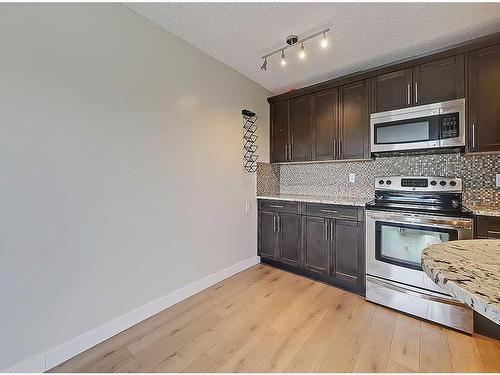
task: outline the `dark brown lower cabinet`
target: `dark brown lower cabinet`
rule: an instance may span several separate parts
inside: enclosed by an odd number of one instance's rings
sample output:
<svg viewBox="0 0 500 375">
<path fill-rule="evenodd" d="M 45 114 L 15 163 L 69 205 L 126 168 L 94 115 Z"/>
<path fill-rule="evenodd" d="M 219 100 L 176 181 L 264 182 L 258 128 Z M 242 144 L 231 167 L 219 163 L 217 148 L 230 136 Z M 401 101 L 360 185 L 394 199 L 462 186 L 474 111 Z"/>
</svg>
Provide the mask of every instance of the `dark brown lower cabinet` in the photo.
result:
<svg viewBox="0 0 500 375">
<path fill-rule="evenodd" d="M 363 210 L 357 207 L 337 206 L 299 203 L 296 213 L 281 212 L 283 204 L 279 205 L 264 204 L 262 200 L 259 205 L 258 220 L 258 252 L 262 261 L 284 269 L 329 283 L 354 292 L 364 295 L 365 291 L 365 278 L 364 227 Z M 346 219 L 345 211 L 349 213 L 350 219 Z M 272 211 L 274 206 L 277 211 Z"/>
<path fill-rule="evenodd" d="M 328 226 L 330 220 L 325 218 L 309 216 L 303 216 L 302 221 L 304 237 L 303 238 L 303 267 L 310 271 L 322 274 L 328 274 L 329 268 L 329 264 L 330 242 L 328 236 L 329 230 Z"/>
<path fill-rule="evenodd" d="M 279 261 L 292 266 L 297 266 L 301 244 L 301 224 L 299 215 L 273 212 L 259 211 L 258 218 L 258 230 L 259 254 L 262 258 Z"/>
<path fill-rule="evenodd" d="M 278 214 L 278 235 L 279 259 L 280 261 L 293 266 L 297 266 L 300 252 L 301 232 L 301 225 L 300 216 L 295 214 Z"/>
</svg>

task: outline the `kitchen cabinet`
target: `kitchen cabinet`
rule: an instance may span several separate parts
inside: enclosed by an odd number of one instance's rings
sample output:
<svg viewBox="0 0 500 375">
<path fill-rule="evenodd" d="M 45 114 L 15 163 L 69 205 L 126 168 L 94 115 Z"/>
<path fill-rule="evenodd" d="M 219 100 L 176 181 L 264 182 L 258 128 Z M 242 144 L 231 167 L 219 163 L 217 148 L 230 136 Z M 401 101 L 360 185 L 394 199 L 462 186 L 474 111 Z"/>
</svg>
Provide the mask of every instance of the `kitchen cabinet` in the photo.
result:
<svg viewBox="0 0 500 375">
<path fill-rule="evenodd" d="M 313 108 L 313 95 L 306 95 L 290 100 L 290 123 L 288 160 L 293 161 L 307 161 L 311 160 L 311 137 Z"/>
<path fill-rule="evenodd" d="M 335 220 L 335 225 L 331 227 L 333 231 L 334 247 L 331 265 L 331 269 L 332 275 L 338 279 L 357 285 L 364 285 L 364 273 L 362 271 L 364 268 L 364 232 L 362 222 L 341 220 Z"/>
<path fill-rule="evenodd" d="M 330 251 L 329 228 L 330 220 L 325 218 L 309 216 L 305 216 L 303 219 L 304 237 L 304 259 L 303 266 L 310 271 L 323 274 L 327 274 L 329 271 L 329 257 Z"/>
<path fill-rule="evenodd" d="M 271 156 L 271 162 L 284 162 L 289 161 L 289 154 L 288 150 L 289 146 L 289 101 L 284 101 L 271 104 L 270 109 L 271 125 L 270 123 L 271 133 L 271 142 L 270 146 Z"/>
<path fill-rule="evenodd" d="M 279 260 L 287 264 L 294 266 L 298 266 L 298 262 L 300 250 L 301 234 L 301 223 L 300 216 L 293 214 L 278 214 L 278 220 L 277 224 L 278 236 Z"/>
<path fill-rule="evenodd" d="M 339 112 L 338 141 L 338 159 L 361 159 L 370 157 L 369 146 L 369 119 L 368 96 L 368 80 L 364 80 L 351 83 L 340 87 L 339 92 Z"/>
<path fill-rule="evenodd" d="M 259 250 L 259 256 L 270 259 L 275 259 L 277 251 L 276 246 L 277 246 L 276 223 L 276 214 L 271 212 L 264 212 L 260 211 L 258 216 Z"/>
<path fill-rule="evenodd" d="M 476 238 L 481 239 L 500 239 L 500 217 L 490 216 L 476 216 L 475 222 L 476 228 L 475 227 Z"/>
<path fill-rule="evenodd" d="M 500 52 L 500 43 L 493 46 L 477 50 L 468 54 L 468 62 L 469 90 L 468 95 L 469 113 L 468 128 L 469 132 L 468 143 L 468 151 L 473 152 L 483 152 L 500 151 Z"/>
<path fill-rule="evenodd" d="M 301 234 L 301 222 L 300 217 L 297 213 L 298 202 L 288 202 L 267 200 L 259 202 L 258 221 L 258 250 L 259 256 L 266 259 L 279 261 L 293 266 L 297 266 L 300 252 Z"/>
<path fill-rule="evenodd" d="M 371 79 L 371 113 L 400 109 L 408 107 L 434 103 L 457 99 L 465 97 L 465 75 L 464 54 L 453 56 L 417 65 L 413 67 L 382 74 Z"/>
<path fill-rule="evenodd" d="M 314 136 L 315 146 L 314 153 L 315 155 L 314 160 L 332 160 L 337 158 L 337 130 L 338 132 L 337 124 L 338 118 L 337 114 L 338 110 L 338 91 L 336 87 L 334 89 L 321 92 L 316 94 L 314 103 L 315 105 L 314 120 L 315 129 Z"/>
<path fill-rule="evenodd" d="M 258 252 L 262 261 L 301 274 L 326 282 L 357 293 L 364 294 L 364 268 L 365 255 L 364 248 L 364 210 L 358 207 L 312 203 L 266 200 L 258 200 Z"/>
<path fill-rule="evenodd" d="M 419 65 L 413 68 L 413 105 L 421 105 L 447 101 L 465 97 L 465 88 L 464 90 L 465 79 L 464 54 L 459 55 Z"/>
<path fill-rule="evenodd" d="M 411 93 L 412 79 L 412 69 L 409 68 L 380 75 L 371 79 L 371 97 L 372 101 L 371 110 L 372 113 L 381 112 L 409 107 L 412 103 Z"/>
</svg>

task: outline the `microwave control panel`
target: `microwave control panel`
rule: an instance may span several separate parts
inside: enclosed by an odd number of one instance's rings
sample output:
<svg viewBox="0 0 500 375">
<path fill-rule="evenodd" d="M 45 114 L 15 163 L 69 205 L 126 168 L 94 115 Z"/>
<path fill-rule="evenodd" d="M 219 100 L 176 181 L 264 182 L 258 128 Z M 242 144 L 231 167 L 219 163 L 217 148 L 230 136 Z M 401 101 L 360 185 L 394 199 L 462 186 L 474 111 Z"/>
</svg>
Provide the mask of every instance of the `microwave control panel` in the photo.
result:
<svg viewBox="0 0 500 375">
<path fill-rule="evenodd" d="M 451 113 L 453 114 L 448 114 L 441 116 L 441 139 L 454 138 L 459 136 L 459 118 L 458 113 Z"/>
</svg>

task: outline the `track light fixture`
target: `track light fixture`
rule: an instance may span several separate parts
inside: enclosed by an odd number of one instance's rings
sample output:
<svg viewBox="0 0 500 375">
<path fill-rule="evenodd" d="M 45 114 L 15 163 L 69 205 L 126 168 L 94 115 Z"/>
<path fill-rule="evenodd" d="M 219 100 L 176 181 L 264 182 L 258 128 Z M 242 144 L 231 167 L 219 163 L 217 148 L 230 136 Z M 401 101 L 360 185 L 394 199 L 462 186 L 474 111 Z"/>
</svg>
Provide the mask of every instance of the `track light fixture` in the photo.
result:
<svg viewBox="0 0 500 375">
<path fill-rule="evenodd" d="M 304 59 L 306 56 L 304 45 L 306 41 L 316 37 L 322 35 L 322 39 L 319 45 L 323 48 L 325 48 L 329 45 L 325 34 L 331 30 L 327 28 L 316 33 L 305 37 L 300 39 L 295 35 L 289 35 L 286 40 L 287 45 L 269 53 L 263 56 L 262 55 L 263 62 L 261 68 L 262 71 L 267 71 L 267 59 L 268 57 L 281 52 L 281 65 L 284 66 L 288 63 L 287 62 L 285 54 L 285 50 L 295 45 L 300 43 L 299 56 L 300 59 Z"/>
<path fill-rule="evenodd" d="M 304 46 L 302 41 L 299 53 L 299 57 L 300 59 L 304 59 L 306 56 Z"/>
<path fill-rule="evenodd" d="M 267 69 L 267 57 L 265 57 L 264 60 L 263 65 L 262 63 L 261 69 L 262 71 L 266 71 Z"/>
<path fill-rule="evenodd" d="M 282 50 L 281 55 L 281 65 L 283 66 L 287 64 L 287 63 L 284 50 Z"/>
</svg>

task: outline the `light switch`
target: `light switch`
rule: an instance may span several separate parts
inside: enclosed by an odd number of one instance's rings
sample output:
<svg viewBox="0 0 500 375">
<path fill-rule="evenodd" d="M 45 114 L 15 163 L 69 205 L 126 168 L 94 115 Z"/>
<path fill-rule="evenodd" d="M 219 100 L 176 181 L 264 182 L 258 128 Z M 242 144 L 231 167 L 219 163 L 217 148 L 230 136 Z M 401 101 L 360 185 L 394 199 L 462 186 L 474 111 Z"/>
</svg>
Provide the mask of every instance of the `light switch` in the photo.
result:
<svg viewBox="0 0 500 375">
<path fill-rule="evenodd" d="M 250 202 L 246 202 L 245 207 L 245 212 L 248 213 L 251 211 L 251 204 Z"/>
<path fill-rule="evenodd" d="M 500 187 L 500 174 L 496 174 L 496 187 Z"/>
<path fill-rule="evenodd" d="M 354 173 L 349 173 L 349 183 L 354 183 L 355 181 L 356 176 L 355 175 Z"/>
</svg>

